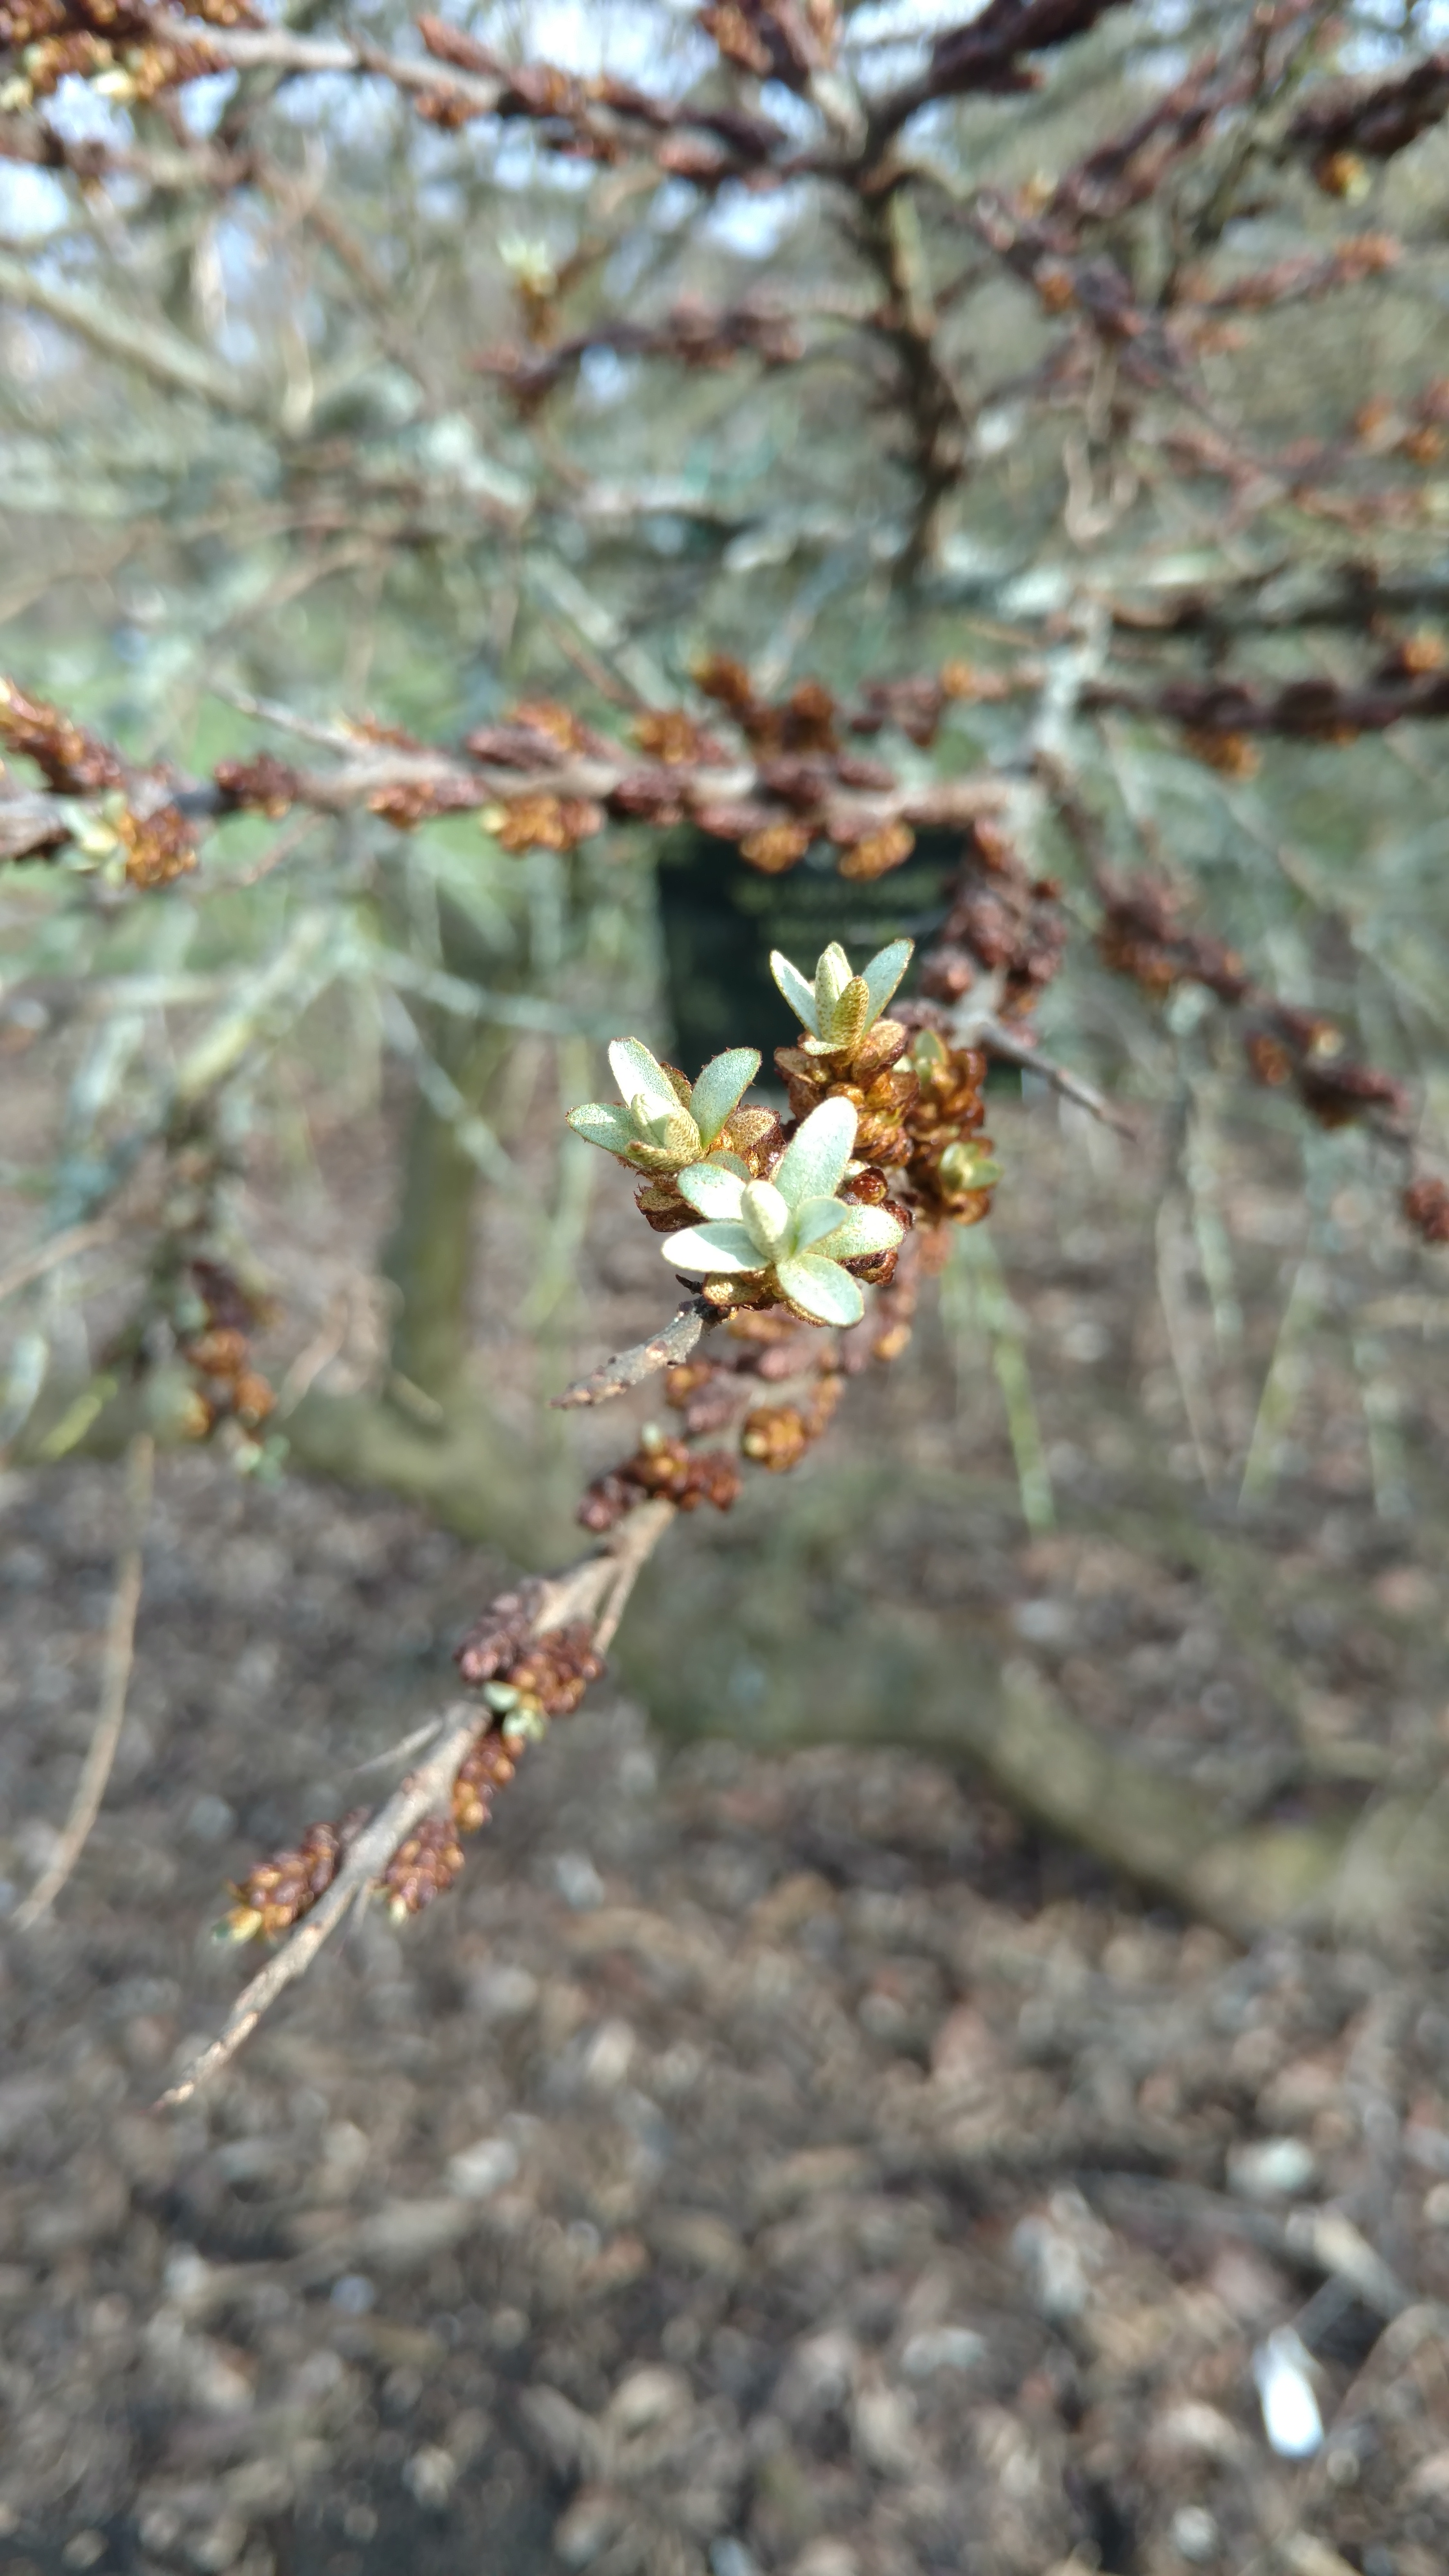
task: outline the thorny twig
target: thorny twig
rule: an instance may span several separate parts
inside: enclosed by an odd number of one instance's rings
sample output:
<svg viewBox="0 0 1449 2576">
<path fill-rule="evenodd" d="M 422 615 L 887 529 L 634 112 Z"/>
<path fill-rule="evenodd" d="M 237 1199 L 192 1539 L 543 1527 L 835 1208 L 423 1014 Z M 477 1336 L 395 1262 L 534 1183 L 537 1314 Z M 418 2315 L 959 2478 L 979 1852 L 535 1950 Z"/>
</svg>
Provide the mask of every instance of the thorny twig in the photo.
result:
<svg viewBox="0 0 1449 2576">
<path fill-rule="evenodd" d="M 143 1580 L 143 1540 L 150 1507 L 154 1462 L 154 1439 L 144 1432 L 132 1440 L 128 1451 L 124 1501 L 125 1525 L 107 1631 L 101 1704 L 60 1844 L 41 1878 L 15 1914 L 16 1929 L 29 1930 L 50 1909 L 73 1870 L 96 1821 L 112 1769 L 123 1726 L 134 1651 L 135 1627 Z"/>
<path fill-rule="evenodd" d="M 163 2095 L 158 2107 L 175 2108 L 184 2104 L 229 2063 L 282 1992 L 308 1969 L 321 1947 L 355 1902 L 363 1898 L 396 1849 L 421 1819 L 445 1802 L 460 1764 L 486 1723 L 486 1713 L 471 1701 L 455 1705 L 445 1716 L 443 1733 L 425 1763 L 404 1781 L 353 1842 L 334 1884 L 238 1997 L 222 2033 L 188 2065 L 178 2082 Z M 672 1504 L 655 1499 L 633 1512 L 603 1549 L 546 1585 L 531 1627 L 535 1637 L 582 1617 L 590 1619 L 596 1648 L 603 1654 L 612 1640 L 637 1577 L 675 1513 Z"/>
</svg>

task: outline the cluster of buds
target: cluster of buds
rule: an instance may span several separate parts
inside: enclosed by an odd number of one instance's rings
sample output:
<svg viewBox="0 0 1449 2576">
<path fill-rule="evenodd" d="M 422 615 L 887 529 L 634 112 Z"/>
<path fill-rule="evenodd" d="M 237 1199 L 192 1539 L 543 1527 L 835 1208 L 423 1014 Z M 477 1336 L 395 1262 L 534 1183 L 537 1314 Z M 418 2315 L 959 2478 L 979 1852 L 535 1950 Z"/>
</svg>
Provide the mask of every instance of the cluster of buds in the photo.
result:
<svg viewBox="0 0 1449 2576">
<path fill-rule="evenodd" d="M 1159 879 L 1141 876 L 1126 881 L 1099 870 L 1097 883 L 1104 910 L 1097 945 L 1106 964 L 1156 997 L 1164 997 L 1182 983 L 1201 984 L 1229 1005 L 1239 1003 L 1251 989 L 1251 979 L 1240 956 L 1209 935 L 1183 926 L 1180 900 L 1177 891 Z"/>
<path fill-rule="evenodd" d="M 588 354 L 602 349 L 621 357 L 666 359 L 695 370 L 726 368 L 745 353 L 772 367 L 797 363 L 803 354 L 799 337 L 787 317 L 769 306 L 746 303 L 734 308 L 714 309 L 695 298 L 682 298 L 657 325 L 622 319 L 538 345 L 543 309 L 535 296 L 526 307 L 533 349 L 526 351 L 507 343 L 486 350 L 472 360 L 473 370 L 502 382 L 523 417 L 530 417 L 559 385 L 573 377 Z"/>
<path fill-rule="evenodd" d="M 237 1425 L 245 1436 L 254 1433 L 275 1409 L 276 1393 L 251 1358 L 251 1335 L 272 1319 L 270 1302 L 247 1289 L 224 1264 L 198 1256 L 188 1263 L 173 1304 L 172 1321 L 180 1353 L 192 1375 L 190 1433 L 201 1440 L 225 1422 Z"/>
<path fill-rule="evenodd" d="M 728 1358 L 717 1348 L 671 1368 L 665 1390 L 683 1433 L 647 1428 L 634 1455 L 594 1480 L 578 1515 L 592 1529 L 606 1530 L 647 1494 L 692 1510 L 704 1499 L 726 1509 L 740 1491 L 740 1473 L 727 1453 L 690 1447 L 744 1418 L 738 1439 L 742 1457 L 775 1473 L 794 1466 L 828 1425 L 843 1378 L 869 1359 L 892 1360 L 908 1343 L 915 1282 L 892 1288 L 913 1225 L 973 1224 L 987 1213 L 999 1170 L 981 1133 L 984 1056 L 949 1041 L 949 1020 L 929 1004 L 906 1005 L 902 1018 L 885 1016 L 913 954 L 911 941 L 886 946 L 858 974 L 835 942 L 820 955 L 811 979 L 776 951 L 771 972 L 801 1024 L 798 1043 L 775 1050 L 791 1118 L 740 1104 L 760 1061 L 752 1050 L 733 1050 L 710 1063 L 694 1085 L 631 1038 L 609 1050 L 622 1104 L 590 1103 L 568 1114 L 575 1130 L 644 1177 L 637 1201 L 671 1266 L 726 1323 Z M 749 1380 L 800 1385 L 775 1403 L 749 1405 Z M 866 1322 L 865 1289 L 886 1300 Z"/>
<path fill-rule="evenodd" d="M 384 1866 L 378 1885 L 395 1924 L 420 1913 L 453 1884 L 464 1864 L 465 1857 L 452 1814 L 427 1816 L 405 1837 Z"/>
<path fill-rule="evenodd" d="M 29 696 L 11 680 L 0 677 L 0 747 L 33 761 L 54 791 L 67 796 L 92 795 L 125 786 L 125 766 L 112 747 L 48 703 Z M 0 18 L 0 43 L 4 21 Z"/>
<path fill-rule="evenodd" d="M 866 683 L 860 703 L 847 717 L 848 730 L 859 736 L 875 736 L 889 724 L 919 748 L 929 748 L 934 743 L 946 708 L 952 704 L 999 703 L 1018 689 L 1036 685 L 1041 675 L 1036 665 L 1025 665 L 1012 677 L 976 666 L 958 658 L 949 658 L 936 676 L 914 676 Z"/>
<path fill-rule="evenodd" d="M 746 666 L 729 656 L 715 653 L 700 663 L 693 674 L 700 691 L 725 709 L 755 754 L 758 794 L 737 802 L 709 801 L 695 805 L 695 819 L 704 831 L 736 843 L 745 861 L 767 875 L 784 873 L 801 861 L 816 839 L 828 839 L 841 851 L 840 872 L 859 880 L 873 879 L 904 863 L 914 848 L 914 831 L 901 819 L 847 813 L 836 800 L 841 789 L 880 795 L 895 786 L 892 773 L 880 763 L 847 752 L 839 741 L 841 714 L 832 692 L 816 679 L 801 680 L 782 703 L 772 704 L 758 696 Z"/>
<path fill-rule="evenodd" d="M 226 759 L 217 764 L 213 776 L 224 810 L 255 812 L 273 820 L 284 817 L 296 801 L 303 783 L 295 767 L 264 751 L 247 760 Z"/>
<path fill-rule="evenodd" d="M 180 19 L 120 0 L 6 0 L 0 7 L 0 50 L 16 57 L 16 70 L 0 89 L 0 106 L 15 110 L 52 95 L 68 76 L 91 82 L 101 96 L 116 105 L 149 102 L 169 90 L 228 69 L 226 59 L 203 40 L 182 32 Z M 244 0 L 187 0 L 184 16 L 221 27 L 262 25 L 260 15 Z"/>
<path fill-rule="evenodd" d="M 791 1471 L 830 1424 L 844 1381 L 839 1374 L 819 1374 L 809 1395 L 799 1401 L 755 1407 L 747 1415 L 741 1435 L 742 1454 L 769 1472 L 778 1473 Z"/>
<path fill-rule="evenodd" d="M 910 1151 L 906 1174 L 924 1225 L 966 1227 L 982 1222 L 990 1213 L 994 1188 L 1002 1175 L 990 1138 L 982 1134 L 987 1058 L 981 1050 L 954 1044 L 940 1030 L 921 1026 L 912 1037 L 910 1062 L 919 1088 L 908 1123 Z"/>
<path fill-rule="evenodd" d="M 1023 863 L 1005 832 L 983 817 L 974 823 L 963 850 L 960 870 L 944 922 L 922 969 L 922 991 L 929 999 L 951 1006 L 972 989 L 982 971 L 998 981 L 1001 1015 L 1014 1018 L 1028 1013 L 1060 969 L 1068 936 L 1060 908 L 1060 886 L 1054 878 L 1035 876 Z"/>
<path fill-rule="evenodd" d="M 587 1626 L 579 1622 L 535 1633 L 545 1587 L 534 1581 L 496 1599 L 461 1642 L 454 1656 L 464 1681 L 481 1689 L 504 1738 L 516 1744 L 542 1733 L 551 1719 L 572 1713 L 590 1686 L 605 1670 Z"/>
<path fill-rule="evenodd" d="M 356 1810 L 337 1823 L 317 1822 L 306 1827 L 297 1845 L 256 1864 L 230 1891 L 236 1902 L 222 1929 L 231 1939 L 244 1942 L 259 1935 L 271 1939 L 291 1929 L 325 1895 L 335 1880 L 349 1847 L 366 1820 L 366 1810 Z"/>
<path fill-rule="evenodd" d="M 551 1719 L 571 1713 L 605 1668 L 586 1622 L 533 1633 L 545 1588 L 535 1580 L 494 1601 L 462 1642 L 455 1655 L 466 1680 L 480 1686 L 489 1713 L 454 1774 L 447 1813 L 424 1816 L 400 1842 L 375 1882 L 396 1922 L 420 1913 L 454 1883 L 465 1862 L 462 1839 L 488 1822 L 495 1795 L 513 1781 L 522 1749 L 544 1733 Z M 309 1824 L 296 1846 L 257 1864 L 231 1889 L 235 1904 L 221 1929 L 234 1941 L 276 1936 L 291 1929 L 328 1892 L 368 1815 L 360 1809 L 340 1821 Z"/>
<path fill-rule="evenodd" d="M 1401 1204 L 1407 1221 L 1425 1243 L 1434 1246 L 1449 1245 L 1449 1184 L 1436 1176 L 1421 1176 L 1412 1181 L 1404 1191 Z"/>
<path fill-rule="evenodd" d="M 395 1922 L 420 1913 L 451 1886 L 465 1863 L 461 1837 L 479 1830 L 490 1820 L 494 1796 L 513 1781 L 522 1749 L 543 1736 L 551 1719 L 571 1714 L 605 1668 L 588 1625 L 580 1621 L 532 1635 L 531 1619 L 542 1588 L 535 1583 L 495 1603 L 456 1652 L 466 1678 L 480 1681 L 491 1718 L 467 1750 L 453 1778 L 447 1814 L 426 1816 L 391 1855 L 378 1882 Z"/>
<path fill-rule="evenodd" d="M 68 800 L 59 810 L 54 829 L 30 843 L 30 855 L 50 856 L 69 845 L 74 863 L 146 892 L 165 886 L 198 865 L 192 826 L 172 797 L 164 771 L 131 772 L 115 748 L 47 702 L 31 696 L 8 679 L 0 678 L 0 750 L 31 760 L 57 798 Z"/>
<path fill-rule="evenodd" d="M 688 1513 L 707 1501 L 720 1511 L 729 1509 L 741 1491 L 742 1479 L 730 1456 L 720 1451 L 694 1452 L 683 1439 L 671 1438 L 653 1425 L 644 1427 L 636 1454 L 595 1480 L 586 1490 L 576 1514 L 582 1526 L 599 1534 L 613 1527 L 641 1500 L 660 1497 Z"/>
<path fill-rule="evenodd" d="M 1352 686 L 1324 677 L 1306 678 L 1269 690 L 1233 678 L 1173 682 L 1150 702 L 1115 687 L 1093 687 L 1083 698 L 1093 708 L 1112 706 L 1166 718 L 1181 727 L 1184 744 L 1196 755 L 1233 774 L 1248 775 L 1253 763 L 1244 747 L 1250 737 L 1273 735 L 1343 748 L 1365 732 L 1383 731 L 1402 721 L 1449 715 L 1449 675 L 1438 656 L 1421 646 L 1408 662 L 1398 655 L 1361 686 Z M 1214 738 L 1227 747 L 1216 755 L 1211 748 Z"/>
<path fill-rule="evenodd" d="M 1325 85 L 1303 102 L 1286 130 L 1285 149 L 1307 161 L 1320 188 L 1333 197 L 1355 197 L 1369 186 L 1368 164 L 1393 158 L 1449 112 L 1449 53 L 1441 51 L 1417 62 L 1407 71 L 1381 81 L 1353 80 Z"/>
<path fill-rule="evenodd" d="M 1243 1044 L 1254 1079 L 1269 1089 L 1292 1087 L 1305 1107 L 1321 1125 L 1332 1130 L 1368 1119 L 1400 1139 L 1406 1134 L 1411 1105 L 1407 1088 L 1397 1077 L 1349 1057 L 1344 1031 L 1324 1016 L 1257 997 L 1258 1023 L 1250 1028 Z"/>
</svg>

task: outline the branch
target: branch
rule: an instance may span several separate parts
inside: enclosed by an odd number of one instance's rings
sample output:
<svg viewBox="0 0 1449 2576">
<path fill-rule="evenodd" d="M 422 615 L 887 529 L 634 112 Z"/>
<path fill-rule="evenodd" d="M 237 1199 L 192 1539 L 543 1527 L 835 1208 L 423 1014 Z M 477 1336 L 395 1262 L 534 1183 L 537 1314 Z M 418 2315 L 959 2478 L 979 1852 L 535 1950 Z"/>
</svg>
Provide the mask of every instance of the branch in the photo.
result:
<svg viewBox="0 0 1449 2576">
<path fill-rule="evenodd" d="M 128 311 L 109 295 L 102 297 L 46 278 L 0 251 L 0 302 L 38 311 L 78 335 L 105 356 L 136 367 L 167 388 L 194 396 L 222 410 L 251 417 L 266 407 L 260 392 L 159 318 L 144 319 Z"/>
<path fill-rule="evenodd" d="M 363 1898 L 415 1825 L 446 1802 L 462 1761 L 488 1724 L 486 1712 L 474 1701 L 454 1705 L 443 1720 L 444 1730 L 427 1760 L 404 1781 L 353 1842 L 332 1886 L 235 2002 L 223 2032 L 189 2066 L 157 2107 L 180 2107 L 229 2063 L 279 1996 L 303 1974 L 354 1903 Z M 603 1550 L 543 1586 L 528 1634 L 536 1638 L 583 1618 L 590 1620 L 596 1650 L 602 1655 L 611 1643 L 638 1575 L 675 1513 L 672 1504 L 655 1499 L 630 1514 Z"/>
<path fill-rule="evenodd" d="M 356 1839 L 332 1887 L 238 1997 L 222 2034 L 189 2065 L 179 2083 L 162 2096 L 160 2107 L 179 2107 L 224 2067 L 254 2031 L 266 2010 L 307 1968 L 352 1905 L 367 1890 L 410 1829 L 445 1798 L 462 1759 L 480 1731 L 480 1711 L 471 1701 L 449 1712 L 443 1735 L 427 1761 L 406 1779 Z"/>
<path fill-rule="evenodd" d="M 705 1331 L 720 1320 L 718 1311 L 696 1296 L 685 1303 L 667 1326 L 649 1339 L 608 1360 L 551 1401 L 557 1410 L 601 1404 L 633 1388 L 654 1372 L 681 1363 L 696 1346 Z"/>
<path fill-rule="evenodd" d="M 984 1047 L 990 1055 L 1041 1076 L 1053 1089 L 1128 1139 L 1138 1140 L 1138 1123 L 1128 1114 L 1117 1109 L 1090 1081 L 1044 1053 L 992 1016 L 967 1014 L 957 1023 L 955 1033 L 959 1044 Z"/>
<path fill-rule="evenodd" d="M 1123 4 L 1123 0 L 988 0 L 988 5 L 965 25 L 943 30 L 934 40 L 930 62 L 925 72 L 881 102 L 870 117 L 869 157 L 878 158 L 884 147 L 909 119 L 938 99 L 969 94 L 1030 90 L 1037 85 L 1036 76 L 1023 67 L 1021 58 L 1036 51 L 1054 49 L 1091 30 L 1108 11 Z"/>
<path fill-rule="evenodd" d="M 0 1302 L 71 1257 L 113 1239 L 118 1229 L 115 1220 L 101 1219 L 73 1226 L 51 1237 L 0 1273 Z"/>
<path fill-rule="evenodd" d="M 94 1825 L 109 1780 L 124 1721 L 134 1649 L 134 1633 L 143 1580 L 143 1540 L 151 1502 L 155 1442 L 149 1434 L 140 1434 L 132 1440 L 127 1460 L 124 1537 L 118 1559 L 106 1641 L 103 1684 L 99 1712 L 63 1834 L 53 1860 L 14 1917 L 17 1930 L 28 1930 L 48 1911 L 74 1869 Z"/>
</svg>

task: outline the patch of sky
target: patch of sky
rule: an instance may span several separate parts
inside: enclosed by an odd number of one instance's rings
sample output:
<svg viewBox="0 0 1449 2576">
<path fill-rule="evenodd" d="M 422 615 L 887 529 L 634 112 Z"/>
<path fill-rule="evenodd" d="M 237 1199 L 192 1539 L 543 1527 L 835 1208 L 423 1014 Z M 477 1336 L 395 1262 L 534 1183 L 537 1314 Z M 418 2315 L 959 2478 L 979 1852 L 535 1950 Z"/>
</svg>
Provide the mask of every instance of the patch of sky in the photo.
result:
<svg viewBox="0 0 1449 2576">
<path fill-rule="evenodd" d="M 492 174 L 495 185 L 504 192 L 546 191 L 561 196 L 581 196 L 596 186 L 597 174 L 592 164 L 585 160 L 576 161 L 542 149 L 532 127 L 521 119 L 508 122 L 499 134 L 493 151 Z"/>
<path fill-rule="evenodd" d="M 1365 0 L 1340 48 L 1340 61 L 1344 72 L 1361 74 L 1389 70 L 1441 40 L 1449 31 L 1449 0 L 1433 0 L 1419 11 L 1406 47 L 1404 13 L 1400 0 Z"/>
<path fill-rule="evenodd" d="M 40 239 L 61 228 L 69 221 L 70 207 L 64 184 L 55 174 L 5 162 L 0 165 L 0 231 L 11 241 Z"/>
<path fill-rule="evenodd" d="M 466 195 L 460 184 L 453 180 L 439 178 L 425 181 L 418 190 L 418 207 L 426 221 L 441 228 L 451 229 L 461 224 L 466 210 Z"/>
<path fill-rule="evenodd" d="M 229 71 L 189 82 L 182 90 L 174 94 L 179 104 L 182 117 L 190 133 L 203 137 L 214 134 L 225 109 L 235 94 L 239 74 Z"/>
<path fill-rule="evenodd" d="M 90 83 L 70 75 L 61 81 L 48 107 L 48 121 L 65 142 L 101 141 L 121 149 L 133 140 L 128 119 L 120 108 L 99 94 Z"/>
<path fill-rule="evenodd" d="M 620 403 L 638 382 L 640 371 L 637 362 L 627 361 L 612 349 L 599 347 L 584 351 L 579 370 L 579 389 L 581 400 L 586 407 L 597 409 L 611 408 Z"/>
<path fill-rule="evenodd" d="M 755 194 L 739 187 L 723 193 L 700 219 L 697 229 L 699 239 L 742 258 L 758 261 L 772 258 L 805 213 L 809 192 L 805 182 L 793 182 L 769 193 Z"/>
<path fill-rule="evenodd" d="M 645 86 L 657 86 L 662 66 L 667 64 L 672 84 L 701 76 L 717 58 L 714 47 L 681 12 L 658 6 L 656 0 L 612 0 L 607 9 L 588 4 L 588 0 L 534 0 L 527 13 L 527 48 L 530 59 L 551 61 L 582 77 L 604 73 Z"/>
<path fill-rule="evenodd" d="M 869 4 L 854 11 L 848 24 L 846 57 L 868 94 L 875 94 L 919 76 L 926 66 L 932 40 L 945 29 L 964 22 L 959 0 L 867 0 Z"/>
<path fill-rule="evenodd" d="M 243 318 L 228 312 L 219 324 L 214 335 L 217 352 L 231 365 L 245 371 L 260 360 L 261 348 L 256 330 Z"/>
<path fill-rule="evenodd" d="M 322 135 L 339 148 L 366 153 L 382 146 L 407 108 L 390 82 L 368 76 L 340 80 L 332 73 L 301 74 L 275 95 L 273 112 L 309 134 Z"/>
</svg>

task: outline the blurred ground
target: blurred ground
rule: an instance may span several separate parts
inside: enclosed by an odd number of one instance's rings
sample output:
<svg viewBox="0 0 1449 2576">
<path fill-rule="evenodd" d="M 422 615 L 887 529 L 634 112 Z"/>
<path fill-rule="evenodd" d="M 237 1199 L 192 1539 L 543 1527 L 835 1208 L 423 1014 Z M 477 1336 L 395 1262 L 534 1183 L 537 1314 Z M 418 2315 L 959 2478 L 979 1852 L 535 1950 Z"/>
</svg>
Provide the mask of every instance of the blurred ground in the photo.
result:
<svg viewBox="0 0 1449 2576">
<path fill-rule="evenodd" d="M 186 2043 L 217 2026 L 243 1965 L 205 1938 L 230 1872 L 369 1790 L 352 1772 L 438 1702 L 452 1639 L 504 1570 L 399 1509 L 296 1484 L 264 1492 L 197 1455 L 161 1465 L 130 1717 L 107 1810 L 51 1925 L 4 1945 L 0 2566 L 303 2576 L 598 2569 L 605 2576 L 1175 2575 L 1188 2567 L 1310 2576 L 1438 2576 L 1449 2547 L 1449 2000 L 1434 1926 L 1413 1962 L 1279 1935 L 1246 1957 L 1030 1835 L 965 1775 L 891 1743 L 769 1754 L 720 1740 L 673 1751 L 608 1690 L 529 1761 L 451 1899 L 401 1937 L 371 1919 L 283 2005 L 222 2086 L 179 2119 L 150 2109 Z M 673 1717 L 767 1731 L 810 1707 L 811 1645 L 881 1601 L 944 1625 L 962 1674 L 1028 1657 L 1088 1720 L 1248 1814 L 1326 1812 L 1386 1778 L 1437 1783 L 1444 1750 L 1443 1401 L 1427 1277 L 1355 1183 L 1312 1218 L 1272 1164 L 1221 1183 L 1246 1325 L 1226 1356 L 1191 1278 L 1169 1336 L 1159 1289 L 1165 1183 L 1156 1164 L 1102 1163 L 1039 1102 L 993 1121 L 1028 1189 L 1002 1193 L 1001 1264 L 1019 1309 L 1056 1526 L 1025 1531 L 988 1298 L 950 1297 L 896 1382 L 866 1390 L 798 1480 L 761 1481 L 734 1522 L 681 1530 L 675 1581 L 640 1612 L 673 1642 Z M 7 1878 L 21 1890 L 43 1863 L 89 1734 L 117 1520 L 113 1472 L 83 1464 L 10 1480 L 0 1500 Z M 298 1348 L 360 1259 L 375 1163 L 338 1134 L 296 1182 L 287 1331 Z M 605 1175 L 589 1260 L 590 1345 L 561 1313 L 553 1359 L 579 1366 L 660 1310 L 658 1253 L 622 1226 Z M 1299 2467 L 1266 2444 L 1252 2358 L 1296 2322 L 1329 2435 Z M 532 1261 L 497 1240 L 479 1333 L 522 1421 Z M 1297 1287 L 1291 1370 L 1252 1510 L 1237 1511 L 1242 1446 Z M 793 1658 L 789 1706 L 751 1679 L 760 1653 Z M 590 1464 L 625 1444 L 624 1424 L 589 1424 Z"/>
</svg>

